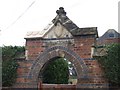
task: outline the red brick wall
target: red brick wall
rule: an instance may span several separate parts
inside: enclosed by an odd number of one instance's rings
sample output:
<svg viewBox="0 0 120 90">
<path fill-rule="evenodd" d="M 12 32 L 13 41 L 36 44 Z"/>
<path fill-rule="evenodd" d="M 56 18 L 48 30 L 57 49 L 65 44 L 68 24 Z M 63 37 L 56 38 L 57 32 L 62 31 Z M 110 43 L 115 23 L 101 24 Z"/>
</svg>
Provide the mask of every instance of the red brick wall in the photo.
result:
<svg viewBox="0 0 120 90">
<path fill-rule="evenodd" d="M 30 80 L 29 82 L 27 78 L 29 77 L 27 77 L 31 68 L 30 68 L 32 65 L 33 60 L 29 61 L 31 60 L 21 60 L 23 61 L 19 60 L 18 59 L 19 68 L 18 66 L 17 73 L 18 75 L 17 76 L 16 83 L 24 83 L 28 82 L 29 84 Z"/>
<path fill-rule="evenodd" d="M 95 38 L 93 37 L 78 37 L 74 38 L 74 40 L 75 44 L 73 50 L 82 58 L 91 58 L 91 47 L 94 43 L 95 45 Z"/>
<path fill-rule="evenodd" d="M 81 81 L 77 83 L 81 84 L 81 87 L 79 88 L 107 88 L 108 87 L 107 84 L 108 86 L 108 81 L 107 80 L 104 76 L 104 71 L 101 67 L 101 66 L 98 62 L 97 60 L 84 60 L 84 61 L 87 66 L 89 71 L 88 74 L 88 79 L 84 80 L 79 80 Z M 26 64 L 23 64 L 23 62 L 20 62 L 18 63 L 23 67 L 19 67 L 18 69 L 18 73 L 19 77 L 17 78 L 16 83 L 24 83 L 22 85 L 26 84 L 30 84 L 31 83 L 31 79 L 27 78 L 29 77 L 25 77 L 23 76 L 27 76 L 30 70 L 29 66 L 30 66 L 31 63 L 29 62 L 24 62 Z M 19 85 L 15 87 L 21 87 Z"/>
<path fill-rule="evenodd" d="M 43 41 L 40 39 L 27 39 L 26 42 L 26 49 L 28 57 L 27 59 L 30 60 L 35 60 L 38 56 L 40 53 L 44 51 L 43 45 Z"/>
<path fill-rule="evenodd" d="M 18 83 L 29 83 L 32 81 L 27 78 L 23 76 L 27 76 L 29 74 L 30 68 L 32 64 L 33 60 L 35 60 L 38 56 L 41 53 L 45 50 L 43 41 L 40 39 L 27 39 L 26 42 L 26 48 L 28 55 L 28 60 L 25 60 L 25 62 L 19 62 L 20 67 L 18 69 L 18 73 L 19 75 L 16 81 Z M 84 80 L 78 83 L 85 84 L 89 84 L 91 88 L 92 87 L 99 86 L 101 87 L 104 87 L 104 84 L 108 83 L 107 82 L 107 80 L 103 77 L 104 75 L 104 73 L 102 69 L 97 60 L 84 60 L 84 61 L 87 66 L 89 70 L 89 80 Z M 74 40 L 74 44 L 72 48 L 69 49 L 71 49 L 77 53 L 82 58 L 91 58 L 91 46 L 96 43 L 96 41 L 94 37 L 92 36 L 85 36 L 83 37 L 75 37 Z M 100 84 L 101 85 L 96 85 L 96 84 Z"/>
<path fill-rule="evenodd" d="M 80 55 L 81 58 L 91 58 L 91 46 L 96 43 L 94 42 L 96 41 L 94 37 L 92 36 L 87 37 L 89 36 L 83 36 L 81 37 L 74 37 L 74 44 L 73 48 L 69 48 L 71 49 L 77 53 L 79 55 Z M 28 57 L 27 59 L 30 60 L 35 60 L 37 58 L 39 54 L 43 52 L 45 48 L 44 49 L 44 45 L 43 41 L 45 40 L 37 39 L 27 39 L 26 42 L 26 49 Z"/>
<path fill-rule="evenodd" d="M 89 71 L 89 76 L 92 78 L 91 83 L 101 84 L 106 83 L 107 80 L 103 77 L 104 75 L 104 71 L 101 67 L 101 66 L 98 62 L 98 60 L 85 60 L 85 62 L 88 67 L 90 72 Z"/>
<path fill-rule="evenodd" d="M 84 80 L 81 80 L 79 83 L 81 84 L 81 88 L 108 88 L 108 81 L 104 76 L 104 71 L 101 67 L 101 66 L 98 62 L 98 60 L 84 60 L 86 65 L 87 65 L 87 66 L 89 70 L 88 75 L 88 79 Z"/>
<path fill-rule="evenodd" d="M 113 38 L 109 39 L 106 39 L 101 41 L 97 41 L 97 44 L 100 45 L 109 44 L 116 43 L 120 43 L 120 38 Z"/>
</svg>

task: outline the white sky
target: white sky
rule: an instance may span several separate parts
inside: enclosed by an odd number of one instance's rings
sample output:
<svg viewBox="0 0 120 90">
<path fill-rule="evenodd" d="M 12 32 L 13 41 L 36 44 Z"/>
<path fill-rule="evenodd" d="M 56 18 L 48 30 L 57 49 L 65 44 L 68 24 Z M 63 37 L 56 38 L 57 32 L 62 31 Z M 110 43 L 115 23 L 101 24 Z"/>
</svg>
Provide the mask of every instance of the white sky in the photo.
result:
<svg viewBox="0 0 120 90">
<path fill-rule="evenodd" d="M 28 31 L 37 31 L 41 30 L 46 27 L 49 22 L 56 16 L 56 10 L 58 10 L 60 6 L 64 7 L 65 11 L 67 12 L 67 16 L 79 27 L 81 28 L 84 27 L 98 27 L 98 32 L 99 36 L 103 35 L 108 29 L 116 29 L 114 30 L 118 31 L 118 1 L 120 0 L 0 0 L 0 30 L 1 30 L 0 34 L 2 37 L 0 41 L 1 43 L 2 41 L 1 45 L 25 45 L 25 41 L 24 37 Z M 34 3 L 26 12 L 26 10 L 34 1 Z M 17 21 L 17 18 L 21 15 L 23 16 L 18 19 Z"/>
</svg>

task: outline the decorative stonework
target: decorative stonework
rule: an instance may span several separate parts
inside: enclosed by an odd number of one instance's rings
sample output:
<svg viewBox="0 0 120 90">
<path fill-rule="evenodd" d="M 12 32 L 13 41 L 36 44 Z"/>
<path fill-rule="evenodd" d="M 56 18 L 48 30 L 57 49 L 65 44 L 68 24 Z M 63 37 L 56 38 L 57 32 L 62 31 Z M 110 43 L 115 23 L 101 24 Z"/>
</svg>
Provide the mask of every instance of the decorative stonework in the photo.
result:
<svg viewBox="0 0 120 90">
<path fill-rule="evenodd" d="M 56 13 L 59 15 L 63 15 L 62 14 L 66 15 L 66 12 L 65 12 L 63 7 L 60 7 L 58 11 L 57 9 Z"/>
</svg>

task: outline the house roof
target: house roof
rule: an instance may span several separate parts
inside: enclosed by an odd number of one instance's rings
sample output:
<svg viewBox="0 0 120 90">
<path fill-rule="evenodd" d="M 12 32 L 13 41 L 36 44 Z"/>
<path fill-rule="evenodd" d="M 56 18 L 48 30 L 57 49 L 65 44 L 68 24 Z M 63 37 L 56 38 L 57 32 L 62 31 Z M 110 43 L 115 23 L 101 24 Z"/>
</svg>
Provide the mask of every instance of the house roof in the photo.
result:
<svg viewBox="0 0 120 90">
<path fill-rule="evenodd" d="M 116 38 L 120 38 L 120 33 L 119 33 L 113 29 L 110 29 L 104 33 L 101 37 L 99 37 L 97 41 L 99 42 L 107 39 Z"/>
<path fill-rule="evenodd" d="M 63 7 L 60 7 L 59 10 L 56 11 L 57 15 L 47 27 L 41 31 L 32 32 L 28 32 L 25 37 L 26 38 L 42 38 L 52 27 L 57 25 L 58 22 L 66 28 L 73 36 L 84 35 L 97 35 L 98 38 L 98 36 L 97 27 L 90 27 L 84 28 L 80 28 L 74 23 L 66 16 L 66 12 L 65 12 Z"/>
</svg>

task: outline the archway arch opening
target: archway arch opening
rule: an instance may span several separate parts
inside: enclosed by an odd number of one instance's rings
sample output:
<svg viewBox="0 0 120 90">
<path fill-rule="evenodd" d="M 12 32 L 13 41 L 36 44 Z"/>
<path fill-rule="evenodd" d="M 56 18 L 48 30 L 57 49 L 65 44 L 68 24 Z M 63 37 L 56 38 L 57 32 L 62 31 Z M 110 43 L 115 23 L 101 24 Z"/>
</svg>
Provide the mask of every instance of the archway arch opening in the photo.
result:
<svg viewBox="0 0 120 90">
<path fill-rule="evenodd" d="M 44 64 L 40 71 L 38 79 L 39 77 L 40 81 L 41 79 L 43 83 L 50 84 L 72 84 L 76 85 L 77 83 L 77 75 L 76 70 L 74 66 L 70 61 L 63 57 L 56 57 L 52 58 Z"/>
</svg>

